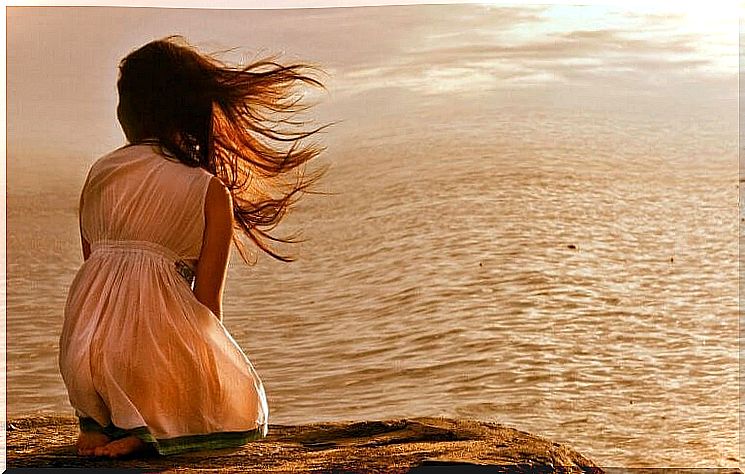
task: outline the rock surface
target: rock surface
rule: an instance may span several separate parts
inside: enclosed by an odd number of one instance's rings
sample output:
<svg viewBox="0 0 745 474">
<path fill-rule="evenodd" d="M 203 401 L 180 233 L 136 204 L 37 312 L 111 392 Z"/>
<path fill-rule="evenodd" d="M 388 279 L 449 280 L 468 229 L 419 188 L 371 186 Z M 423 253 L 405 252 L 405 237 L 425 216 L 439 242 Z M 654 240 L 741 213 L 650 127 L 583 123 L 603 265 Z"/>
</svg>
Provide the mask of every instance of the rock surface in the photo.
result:
<svg viewBox="0 0 745 474">
<path fill-rule="evenodd" d="M 590 460 L 570 448 L 540 437 L 492 423 L 441 418 L 418 418 L 380 421 L 321 423 L 297 426 L 270 425 L 269 436 L 238 449 L 195 452 L 167 457 L 152 456 L 119 460 L 80 457 L 75 453 L 74 444 L 78 432 L 75 418 L 50 416 L 30 416 L 9 420 L 7 427 L 7 468 L 132 468 L 155 472 L 309 472 L 378 472 L 383 473 L 412 472 L 441 472 L 440 466 L 458 466 L 452 472 L 459 472 L 468 465 L 488 465 L 494 468 L 488 472 L 603 472 Z"/>
</svg>

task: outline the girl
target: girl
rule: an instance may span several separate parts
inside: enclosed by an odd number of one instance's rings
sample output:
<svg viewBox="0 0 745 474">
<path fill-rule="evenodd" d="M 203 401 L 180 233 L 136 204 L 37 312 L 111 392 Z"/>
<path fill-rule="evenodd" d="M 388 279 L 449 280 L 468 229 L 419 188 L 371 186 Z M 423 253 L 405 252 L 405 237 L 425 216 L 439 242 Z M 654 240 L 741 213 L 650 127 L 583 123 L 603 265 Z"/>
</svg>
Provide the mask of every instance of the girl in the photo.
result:
<svg viewBox="0 0 745 474">
<path fill-rule="evenodd" d="M 269 234 L 302 191 L 317 180 L 322 171 L 306 176 L 303 166 L 322 151 L 317 145 L 303 145 L 303 140 L 323 129 L 296 130 L 306 124 L 291 118 L 308 107 L 301 105 L 298 86 L 324 86 L 309 74 L 317 70 L 302 64 L 283 66 L 267 59 L 242 68 L 231 67 L 190 47 L 181 37 L 171 37 L 145 44 L 120 62 L 118 118 L 129 143 L 97 160 L 90 169 L 80 196 L 79 215 L 84 261 L 69 289 L 60 341 L 59 364 L 71 404 L 80 420 L 79 454 L 115 457 L 131 454 L 149 446 L 164 455 L 188 450 L 238 446 L 268 433 L 268 409 L 264 387 L 252 365 L 222 324 L 222 298 L 231 242 L 235 243 L 245 263 L 250 255 L 240 236 L 279 260 L 290 261 L 271 247 L 268 240 L 291 242 Z"/>
</svg>

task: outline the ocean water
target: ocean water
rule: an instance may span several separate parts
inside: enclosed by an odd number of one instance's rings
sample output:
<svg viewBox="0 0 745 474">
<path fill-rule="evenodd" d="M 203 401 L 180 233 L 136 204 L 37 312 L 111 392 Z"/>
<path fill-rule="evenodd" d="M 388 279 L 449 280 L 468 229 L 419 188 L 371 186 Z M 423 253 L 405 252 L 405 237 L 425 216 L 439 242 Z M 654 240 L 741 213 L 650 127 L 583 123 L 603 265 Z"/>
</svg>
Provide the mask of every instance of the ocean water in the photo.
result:
<svg viewBox="0 0 745 474">
<path fill-rule="evenodd" d="M 233 251 L 225 294 L 225 324 L 253 362 L 267 389 L 271 423 L 295 424 L 315 421 L 377 419 L 431 415 L 491 420 L 569 444 L 604 466 L 655 467 L 736 466 L 738 462 L 738 231 L 737 120 L 734 114 L 663 115 L 558 110 L 474 107 L 468 113 L 440 117 L 431 109 L 428 120 L 411 120 L 399 114 L 378 123 L 339 125 L 330 137 L 325 160 L 332 165 L 321 187 L 334 194 L 307 197 L 282 229 L 302 229 L 307 241 L 290 249 L 299 260 L 287 265 L 262 257 L 254 267 L 245 266 Z M 43 169 L 12 168 L 8 178 L 7 315 L 8 415 L 49 412 L 73 415 L 57 367 L 57 343 L 67 289 L 81 261 L 75 204 L 84 175 L 75 171 L 39 186 L 33 177 Z"/>
</svg>

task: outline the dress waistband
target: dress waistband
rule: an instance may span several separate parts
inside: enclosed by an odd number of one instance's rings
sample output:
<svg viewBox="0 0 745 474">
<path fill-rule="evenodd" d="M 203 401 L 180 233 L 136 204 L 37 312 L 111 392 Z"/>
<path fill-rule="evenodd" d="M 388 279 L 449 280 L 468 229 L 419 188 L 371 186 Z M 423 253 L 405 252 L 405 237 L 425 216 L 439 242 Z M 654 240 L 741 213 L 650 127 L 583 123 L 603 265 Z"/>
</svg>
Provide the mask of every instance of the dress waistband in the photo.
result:
<svg viewBox="0 0 745 474">
<path fill-rule="evenodd" d="M 154 242 L 141 240 L 101 240 L 91 243 L 91 252 L 101 250 L 134 251 L 144 251 L 161 255 L 171 260 L 179 260 L 180 258 L 177 254 L 170 249 L 164 246 Z"/>
<path fill-rule="evenodd" d="M 163 257 L 173 262 L 176 270 L 189 284 L 192 284 L 194 277 L 194 270 L 172 250 L 164 246 L 154 242 L 141 240 L 101 240 L 90 243 L 91 254 L 94 252 L 105 252 L 109 251 L 118 252 L 134 252 L 139 253 L 144 252 Z"/>
</svg>

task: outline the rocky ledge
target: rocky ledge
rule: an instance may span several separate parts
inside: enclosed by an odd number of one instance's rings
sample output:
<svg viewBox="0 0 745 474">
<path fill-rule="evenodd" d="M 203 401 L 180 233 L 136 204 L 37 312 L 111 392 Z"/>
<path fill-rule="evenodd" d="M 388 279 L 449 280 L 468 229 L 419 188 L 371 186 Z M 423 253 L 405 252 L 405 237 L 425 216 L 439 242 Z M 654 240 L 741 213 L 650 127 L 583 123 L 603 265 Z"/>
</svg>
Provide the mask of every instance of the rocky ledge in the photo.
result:
<svg viewBox="0 0 745 474">
<path fill-rule="evenodd" d="M 481 472 L 480 466 L 489 466 L 488 472 L 604 472 L 590 460 L 568 447 L 534 435 L 492 423 L 441 418 L 419 418 L 377 421 L 322 423 L 295 426 L 270 425 L 269 436 L 238 449 L 197 452 L 167 457 L 152 456 L 119 460 L 78 457 L 73 449 L 77 431 L 76 419 L 67 417 L 44 416 L 29 416 L 10 420 L 7 425 L 7 468 L 126 468 L 157 472 L 219 471 L 224 472 L 356 472 L 375 473 L 432 472 L 451 471 L 441 466 L 451 466 L 454 472 Z"/>
</svg>

